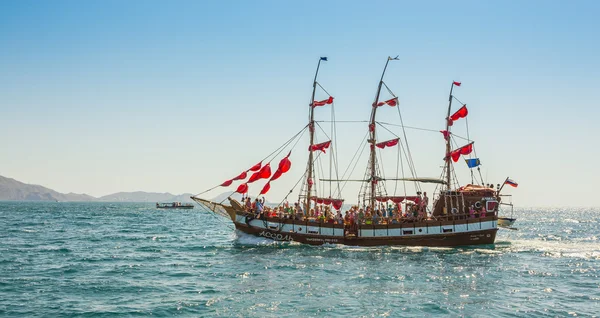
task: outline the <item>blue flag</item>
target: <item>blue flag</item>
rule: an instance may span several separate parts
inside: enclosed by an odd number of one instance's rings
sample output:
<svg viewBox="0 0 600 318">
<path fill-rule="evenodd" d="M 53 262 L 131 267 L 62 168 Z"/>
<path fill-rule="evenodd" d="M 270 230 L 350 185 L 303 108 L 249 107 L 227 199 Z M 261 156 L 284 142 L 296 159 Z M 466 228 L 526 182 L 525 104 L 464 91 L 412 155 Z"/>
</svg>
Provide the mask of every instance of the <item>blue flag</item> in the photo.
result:
<svg viewBox="0 0 600 318">
<path fill-rule="evenodd" d="M 320 57 L 320 60 L 327 61 L 327 57 Z"/>
<path fill-rule="evenodd" d="M 473 168 L 479 166 L 481 164 L 479 158 L 474 158 L 472 159 L 465 159 L 466 162 L 468 167 L 471 168 Z"/>
</svg>

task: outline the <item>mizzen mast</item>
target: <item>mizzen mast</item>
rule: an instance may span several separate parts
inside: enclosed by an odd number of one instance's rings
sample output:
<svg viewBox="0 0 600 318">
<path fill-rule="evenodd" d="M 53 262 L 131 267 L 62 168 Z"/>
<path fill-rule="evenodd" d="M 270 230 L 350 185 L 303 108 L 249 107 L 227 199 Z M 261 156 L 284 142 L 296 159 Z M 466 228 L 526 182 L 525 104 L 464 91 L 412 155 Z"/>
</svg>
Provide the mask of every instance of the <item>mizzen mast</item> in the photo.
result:
<svg viewBox="0 0 600 318">
<path fill-rule="evenodd" d="M 449 95 L 449 103 L 446 120 L 446 130 L 447 137 L 445 138 L 446 142 L 446 165 L 445 169 L 447 190 L 450 190 L 451 186 L 451 159 L 450 155 L 451 151 L 451 136 L 450 132 L 451 122 L 450 116 L 453 97 L 452 93 L 454 85 L 459 86 L 462 84 L 459 82 L 453 81 Z"/>
</svg>

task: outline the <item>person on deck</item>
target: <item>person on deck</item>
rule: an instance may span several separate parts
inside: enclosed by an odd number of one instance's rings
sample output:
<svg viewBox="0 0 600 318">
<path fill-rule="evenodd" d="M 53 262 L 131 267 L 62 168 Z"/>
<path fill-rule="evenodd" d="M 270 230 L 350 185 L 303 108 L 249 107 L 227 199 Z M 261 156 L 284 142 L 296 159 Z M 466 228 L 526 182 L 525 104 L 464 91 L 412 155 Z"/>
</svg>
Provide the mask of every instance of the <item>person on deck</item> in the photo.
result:
<svg viewBox="0 0 600 318">
<path fill-rule="evenodd" d="M 424 192 L 423 195 L 422 205 L 426 215 L 427 215 L 427 210 L 429 202 L 429 199 L 426 192 Z"/>
<path fill-rule="evenodd" d="M 343 225 L 344 221 L 344 219 L 341 213 L 341 211 L 337 211 L 336 218 L 335 216 L 336 223 L 341 224 L 339 225 Z"/>
<path fill-rule="evenodd" d="M 250 212 L 252 209 L 252 203 L 250 198 L 248 197 L 247 196 L 245 203 L 245 208 L 246 212 Z"/>
<path fill-rule="evenodd" d="M 305 212 L 302 204 L 298 203 L 296 203 L 296 205 L 298 209 L 299 212 L 302 213 L 303 216 L 305 216 Z"/>
<path fill-rule="evenodd" d="M 256 208 L 259 213 L 263 212 L 265 200 L 263 196 L 262 200 L 256 198 Z"/>
<path fill-rule="evenodd" d="M 473 205 L 472 204 L 469 208 L 469 214 L 470 218 L 475 218 L 475 210 Z"/>
<path fill-rule="evenodd" d="M 358 214 L 358 223 L 360 224 L 364 224 L 365 215 L 363 210 L 364 209 L 360 208 Z"/>
<path fill-rule="evenodd" d="M 377 211 L 374 211 L 373 215 L 372 216 L 372 224 L 379 224 L 379 213 L 381 212 Z"/>
</svg>

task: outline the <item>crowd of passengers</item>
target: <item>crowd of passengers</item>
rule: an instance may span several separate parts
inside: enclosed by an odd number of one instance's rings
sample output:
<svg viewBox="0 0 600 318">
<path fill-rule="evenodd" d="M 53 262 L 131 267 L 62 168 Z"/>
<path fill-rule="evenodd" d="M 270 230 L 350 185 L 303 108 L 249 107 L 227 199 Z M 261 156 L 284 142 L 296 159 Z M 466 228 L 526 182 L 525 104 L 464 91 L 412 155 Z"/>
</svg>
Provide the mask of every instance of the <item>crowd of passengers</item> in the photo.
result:
<svg viewBox="0 0 600 318">
<path fill-rule="evenodd" d="M 373 212 L 370 206 L 362 208 L 358 206 L 353 206 L 342 215 L 341 210 L 333 211 L 329 205 L 317 204 L 306 213 L 301 204 L 297 202 L 291 207 L 287 201 L 284 205 L 276 207 L 271 207 L 265 206 L 265 199 L 256 198 L 253 203 L 249 197 L 244 200 L 244 208 L 247 213 L 252 214 L 255 218 L 262 219 L 268 218 L 291 219 L 301 221 L 309 221 L 344 225 L 364 224 L 368 225 L 377 224 L 396 224 L 408 222 L 419 222 L 431 219 L 427 210 L 428 199 L 426 191 L 419 204 L 407 203 L 404 212 L 401 204 L 390 204 L 386 205 L 382 203 L 378 204 Z M 484 218 L 486 215 L 485 210 L 481 208 L 478 209 L 471 205 L 468 211 L 468 218 Z"/>
</svg>

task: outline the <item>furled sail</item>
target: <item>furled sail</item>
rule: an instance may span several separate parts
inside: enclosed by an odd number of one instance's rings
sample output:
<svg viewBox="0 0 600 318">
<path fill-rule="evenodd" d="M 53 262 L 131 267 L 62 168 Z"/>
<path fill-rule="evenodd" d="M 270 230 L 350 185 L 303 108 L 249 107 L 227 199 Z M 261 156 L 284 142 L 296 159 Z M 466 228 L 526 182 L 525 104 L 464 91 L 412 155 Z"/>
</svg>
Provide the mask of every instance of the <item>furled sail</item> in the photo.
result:
<svg viewBox="0 0 600 318">
<path fill-rule="evenodd" d="M 404 201 L 404 200 L 411 201 L 416 202 L 414 203 L 419 203 L 421 199 L 419 196 L 378 196 L 374 198 L 379 202 L 384 202 L 391 201 L 395 203 L 400 203 Z"/>
<path fill-rule="evenodd" d="M 331 141 L 332 140 L 325 142 L 309 146 L 309 151 L 317 151 L 319 150 L 323 152 L 323 153 L 327 152 L 324 150 L 327 149 L 330 147 Z"/>
<path fill-rule="evenodd" d="M 314 196 L 310 199 L 318 204 L 333 205 L 333 207 L 337 210 L 341 209 L 342 206 L 344 201 L 343 199 L 339 199 L 325 198 Z"/>
<path fill-rule="evenodd" d="M 398 104 L 398 97 L 394 97 L 394 98 L 384 101 L 378 103 L 373 105 L 375 107 L 379 107 L 387 104 L 388 105 L 392 107 L 399 105 Z"/>
<path fill-rule="evenodd" d="M 310 106 L 314 107 L 323 106 L 328 104 L 332 104 L 334 99 L 334 97 L 330 96 L 329 98 L 321 101 L 313 101 L 312 105 Z"/>
<path fill-rule="evenodd" d="M 387 147 L 392 147 L 397 145 L 399 141 L 399 138 L 398 138 L 390 140 L 381 142 L 376 144 L 375 146 L 379 148 L 383 149 Z"/>
</svg>

